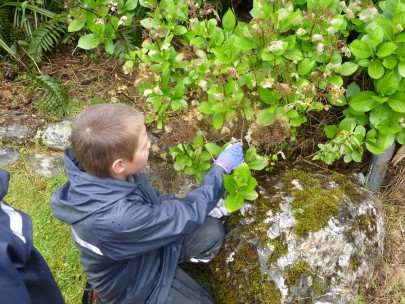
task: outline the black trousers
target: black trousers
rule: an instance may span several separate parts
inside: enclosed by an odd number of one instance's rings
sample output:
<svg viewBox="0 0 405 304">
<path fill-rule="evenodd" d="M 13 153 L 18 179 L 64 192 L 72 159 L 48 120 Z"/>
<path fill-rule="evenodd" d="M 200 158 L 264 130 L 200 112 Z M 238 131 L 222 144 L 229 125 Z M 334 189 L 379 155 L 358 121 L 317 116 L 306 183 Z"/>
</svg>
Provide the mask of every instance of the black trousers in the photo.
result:
<svg viewBox="0 0 405 304">
<path fill-rule="evenodd" d="M 211 217 L 207 217 L 203 224 L 193 232 L 186 237 L 180 256 L 179 263 L 188 262 L 208 262 L 217 254 L 221 247 L 224 239 L 225 233 L 221 220 Z M 178 265 L 175 274 L 166 304 L 207 304 L 216 303 L 216 302 L 212 295 L 202 286 L 192 278 L 183 270 Z"/>
</svg>

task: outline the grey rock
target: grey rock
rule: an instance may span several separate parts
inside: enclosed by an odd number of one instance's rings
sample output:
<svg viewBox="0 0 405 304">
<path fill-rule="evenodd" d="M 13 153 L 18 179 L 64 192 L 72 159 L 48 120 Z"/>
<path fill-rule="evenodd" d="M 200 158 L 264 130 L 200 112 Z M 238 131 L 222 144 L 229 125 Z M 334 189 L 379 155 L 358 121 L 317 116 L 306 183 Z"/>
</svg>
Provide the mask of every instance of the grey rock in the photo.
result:
<svg viewBox="0 0 405 304">
<path fill-rule="evenodd" d="M 237 224 L 230 228 L 222 250 L 213 264 L 215 285 L 220 286 L 218 303 L 224 303 L 228 300 L 233 303 L 267 303 L 265 299 L 271 297 L 275 300 L 269 303 L 295 303 L 305 298 L 307 303 L 352 303 L 357 295 L 369 284 L 378 259 L 383 250 L 385 233 L 382 213 L 379 208 L 380 203 L 374 194 L 362 186 L 352 183 L 348 177 L 336 174 L 330 175 L 305 172 L 305 178 L 288 179 L 284 173 L 259 181 L 259 199 L 241 209 L 243 216 L 234 214 L 230 221 Z M 256 292 L 251 286 L 263 286 L 263 292 Z M 335 211 L 328 216 L 324 215 L 334 207 Z M 306 208 L 311 208 L 317 206 L 308 213 Z"/>
<path fill-rule="evenodd" d="M 40 153 L 34 153 L 29 156 L 29 160 L 30 164 L 35 171 L 40 175 L 46 177 L 53 177 L 58 175 L 63 172 L 63 158 L 62 154 L 56 155 L 52 155 Z"/>
<path fill-rule="evenodd" d="M 19 160 L 19 152 L 17 148 L 8 147 L 4 147 L 0 146 L 0 167 L 5 167 L 14 163 Z"/>
<path fill-rule="evenodd" d="M 19 112 L 12 112 L 0 111 L 0 140 L 7 143 L 13 143 L 22 144 L 30 141 L 34 135 L 38 127 L 42 124 L 41 120 L 36 117 L 32 115 Z"/>
<path fill-rule="evenodd" d="M 40 133 L 36 135 L 41 138 L 44 145 L 51 149 L 60 150 L 64 150 L 70 146 L 71 124 L 71 120 L 66 119 L 58 122 L 47 125 L 44 130 L 39 132 Z"/>
</svg>

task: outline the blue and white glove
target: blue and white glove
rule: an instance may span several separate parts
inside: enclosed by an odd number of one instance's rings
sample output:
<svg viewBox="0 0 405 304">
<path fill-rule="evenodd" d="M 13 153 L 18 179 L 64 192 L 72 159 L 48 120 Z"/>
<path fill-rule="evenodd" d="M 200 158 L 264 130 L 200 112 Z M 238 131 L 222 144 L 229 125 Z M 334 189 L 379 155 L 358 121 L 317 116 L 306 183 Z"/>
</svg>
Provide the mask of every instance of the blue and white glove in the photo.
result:
<svg viewBox="0 0 405 304">
<path fill-rule="evenodd" d="M 218 157 L 214 162 L 214 164 L 220 166 L 229 174 L 236 166 L 240 164 L 244 161 L 244 157 L 242 147 L 239 141 L 236 143 L 228 147 L 223 151 L 221 153 Z"/>
</svg>

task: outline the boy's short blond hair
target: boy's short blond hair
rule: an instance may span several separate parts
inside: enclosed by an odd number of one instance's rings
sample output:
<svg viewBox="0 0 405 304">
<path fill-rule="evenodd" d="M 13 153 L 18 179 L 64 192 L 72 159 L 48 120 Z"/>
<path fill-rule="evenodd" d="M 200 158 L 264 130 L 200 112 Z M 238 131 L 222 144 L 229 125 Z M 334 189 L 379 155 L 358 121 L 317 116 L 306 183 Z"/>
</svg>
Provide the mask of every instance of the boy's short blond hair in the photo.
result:
<svg viewBox="0 0 405 304">
<path fill-rule="evenodd" d="M 136 109 L 124 104 L 99 104 L 85 109 L 77 115 L 72 124 L 72 130 L 71 139 L 72 149 L 80 163 L 88 174 L 100 177 L 107 177 L 111 176 L 111 167 L 114 161 L 121 158 L 131 162 L 138 145 L 139 135 L 145 123 L 144 115 Z"/>
</svg>

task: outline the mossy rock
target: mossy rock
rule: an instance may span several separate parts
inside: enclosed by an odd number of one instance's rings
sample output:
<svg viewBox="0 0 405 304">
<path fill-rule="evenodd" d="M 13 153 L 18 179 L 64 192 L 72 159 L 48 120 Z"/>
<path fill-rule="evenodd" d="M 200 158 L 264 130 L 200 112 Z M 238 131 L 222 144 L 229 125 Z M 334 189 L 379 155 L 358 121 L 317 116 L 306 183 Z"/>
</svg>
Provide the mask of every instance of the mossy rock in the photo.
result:
<svg viewBox="0 0 405 304">
<path fill-rule="evenodd" d="M 365 188 L 349 177 L 334 173 L 311 172 L 307 170 L 292 169 L 257 177 L 259 183 L 257 200 L 247 205 L 239 212 L 232 214 L 226 221 L 228 232 L 223 248 L 216 258 L 210 263 L 213 274 L 214 286 L 218 303 L 315 303 L 319 302 L 346 303 L 352 302 L 363 287 L 369 283 L 378 257 L 383 250 L 384 228 L 377 198 Z"/>
</svg>

